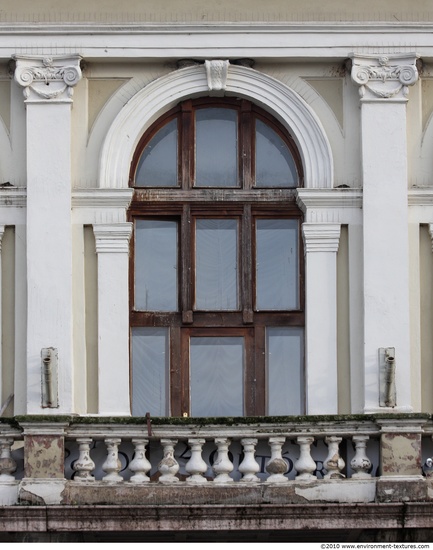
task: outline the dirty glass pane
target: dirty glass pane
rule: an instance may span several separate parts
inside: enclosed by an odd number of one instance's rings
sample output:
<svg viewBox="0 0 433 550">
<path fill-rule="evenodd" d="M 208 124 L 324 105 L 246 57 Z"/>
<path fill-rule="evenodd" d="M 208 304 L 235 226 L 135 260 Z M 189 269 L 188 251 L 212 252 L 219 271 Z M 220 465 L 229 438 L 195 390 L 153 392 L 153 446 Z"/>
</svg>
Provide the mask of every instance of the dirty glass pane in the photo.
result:
<svg viewBox="0 0 433 550">
<path fill-rule="evenodd" d="M 237 112 L 231 109 L 213 108 L 196 110 L 196 187 L 234 187 L 238 186 L 237 147 Z"/>
<path fill-rule="evenodd" d="M 132 415 L 137 416 L 145 416 L 147 411 L 153 416 L 165 416 L 169 415 L 168 404 L 168 378 L 169 344 L 168 329 L 162 328 L 133 327 L 132 332 Z"/>
<path fill-rule="evenodd" d="M 177 186 L 177 119 L 174 119 L 161 128 L 150 141 L 145 148 L 140 158 L 137 168 L 135 178 L 135 186 L 150 187 L 173 187 Z"/>
<path fill-rule="evenodd" d="M 196 224 L 196 274 L 195 297 L 195 308 L 199 310 L 238 310 L 238 238 L 237 219 L 197 219 Z"/>
<path fill-rule="evenodd" d="M 297 415 L 303 413 L 303 329 L 297 327 L 266 328 L 266 348 L 268 388 L 267 398 L 269 415 Z"/>
<path fill-rule="evenodd" d="M 136 220 L 135 225 L 135 309 L 145 311 L 176 311 L 178 302 L 177 295 L 177 273 L 178 265 L 177 242 L 177 222 L 164 220 Z"/>
<path fill-rule="evenodd" d="M 243 416 L 243 381 L 244 359 L 244 343 L 242 337 L 192 337 L 190 341 L 191 410 L 191 416 Z"/>
<path fill-rule="evenodd" d="M 271 128 L 260 120 L 256 118 L 256 187 L 296 187 L 298 179 L 295 163 L 292 155 L 288 147 L 276 132 Z"/>
<path fill-rule="evenodd" d="M 257 249 L 256 280 L 256 310 L 291 310 L 299 308 L 298 273 L 298 224 L 296 220 L 282 219 L 258 219 L 256 225 L 256 245 Z"/>
</svg>

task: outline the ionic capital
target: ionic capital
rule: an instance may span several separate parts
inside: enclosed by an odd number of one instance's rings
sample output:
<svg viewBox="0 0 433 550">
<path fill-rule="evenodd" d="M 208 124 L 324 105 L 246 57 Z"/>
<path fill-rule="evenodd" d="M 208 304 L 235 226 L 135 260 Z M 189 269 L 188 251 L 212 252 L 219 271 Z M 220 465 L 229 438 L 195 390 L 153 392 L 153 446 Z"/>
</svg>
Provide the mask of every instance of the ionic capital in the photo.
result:
<svg viewBox="0 0 433 550">
<path fill-rule="evenodd" d="M 418 79 L 418 71 L 416 65 L 417 56 L 416 53 L 395 55 L 378 55 L 357 54 L 355 53 L 351 55 L 352 63 L 351 75 L 353 82 L 359 86 L 359 93 L 362 101 L 370 101 L 387 100 L 394 102 L 406 102 L 409 91 L 408 87 L 414 85 Z"/>
<path fill-rule="evenodd" d="M 38 102 L 53 103 L 63 102 L 70 103 L 72 100 L 73 88 L 80 80 L 82 76 L 80 66 L 81 57 L 77 54 L 69 56 L 51 56 L 49 57 L 13 55 L 16 65 L 14 79 L 22 87 L 26 103 Z"/>
</svg>

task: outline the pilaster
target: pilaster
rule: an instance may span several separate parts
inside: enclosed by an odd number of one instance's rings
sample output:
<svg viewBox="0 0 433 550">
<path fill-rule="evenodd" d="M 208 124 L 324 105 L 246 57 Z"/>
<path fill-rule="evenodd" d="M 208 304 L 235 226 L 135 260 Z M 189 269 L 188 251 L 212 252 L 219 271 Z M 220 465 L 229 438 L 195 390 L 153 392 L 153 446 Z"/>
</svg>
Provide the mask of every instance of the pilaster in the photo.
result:
<svg viewBox="0 0 433 550">
<path fill-rule="evenodd" d="M 5 226 L 0 224 L 0 349 L 3 349 L 2 340 L 3 327 L 2 318 L 2 298 L 1 294 L 2 284 L 2 256 L 1 258 L 2 250 L 2 242 L 5 230 Z M 7 396 L 3 396 L 3 370 L 2 357 L 0 352 L 0 400 L 1 402 L 0 409 L 3 405 L 3 400 L 7 398 Z"/>
<path fill-rule="evenodd" d="M 27 191 L 27 393 L 27 414 L 73 413 L 72 299 L 72 245 L 71 222 L 71 112 L 73 88 L 81 78 L 80 55 L 56 57 L 16 56 L 15 80 L 23 89 L 26 107 Z M 58 353 L 58 392 L 58 408 L 42 407 L 41 390 L 41 352 L 42 348 L 55 348 Z"/>
<path fill-rule="evenodd" d="M 98 412 L 103 415 L 130 415 L 129 376 L 129 327 L 128 274 L 129 242 L 132 230 L 132 223 L 114 223 L 112 224 L 97 224 L 93 225 L 96 244 L 96 252 L 98 256 L 98 381 L 99 403 Z"/>
<path fill-rule="evenodd" d="M 363 258 L 364 304 L 363 326 L 364 338 L 364 411 L 369 412 L 389 410 L 412 411 L 410 357 L 409 271 L 407 165 L 406 106 L 410 86 L 417 82 L 416 54 L 370 56 L 353 54 L 352 79 L 359 88 L 361 107 L 361 131 L 363 182 Z M 380 371 L 383 367 L 380 362 L 379 349 L 388 347 L 395 348 L 396 406 L 392 408 L 380 407 L 381 397 L 379 387 Z"/>
<path fill-rule="evenodd" d="M 304 239 L 306 266 L 306 356 L 307 414 L 338 414 L 337 352 L 337 332 L 336 259 L 339 244 L 340 232 L 340 224 L 322 223 L 306 223 L 302 225 Z"/>
</svg>

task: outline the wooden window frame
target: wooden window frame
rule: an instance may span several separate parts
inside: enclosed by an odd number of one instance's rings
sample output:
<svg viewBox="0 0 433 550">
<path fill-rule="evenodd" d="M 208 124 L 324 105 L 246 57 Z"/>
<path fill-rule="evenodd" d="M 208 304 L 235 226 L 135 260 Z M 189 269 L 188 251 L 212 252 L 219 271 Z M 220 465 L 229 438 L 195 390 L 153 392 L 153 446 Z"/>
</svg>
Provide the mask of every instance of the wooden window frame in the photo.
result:
<svg viewBox="0 0 433 550">
<path fill-rule="evenodd" d="M 190 335 L 245 335 L 246 351 L 246 364 L 244 378 L 244 412 L 246 416 L 266 415 L 266 362 L 265 357 L 266 327 L 305 327 L 304 262 L 301 233 L 302 213 L 296 205 L 294 188 L 254 187 L 254 119 L 258 118 L 273 128 L 289 147 L 295 161 L 299 177 L 298 187 L 302 185 L 302 166 L 299 154 L 291 137 L 269 114 L 246 100 L 213 98 L 202 98 L 197 100 L 187 100 L 164 115 L 141 138 L 131 164 L 130 183 L 134 188 L 134 175 L 141 155 L 146 145 L 159 129 L 176 116 L 178 121 L 178 187 L 136 187 L 128 214 L 128 220 L 165 218 L 178 221 L 178 312 L 151 312 L 137 311 L 134 306 L 135 300 L 135 238 L 131 239 L 130 270 L 130 326 L 158 326 L 170 328 L 169 408 L 171 416 L 190 415 L 189 394 L 189 365 L 187 360 Z M 240 264 L 238 273 L 239 311 L 200 311 L 194 309 L 194 230 L 196 218 L 238 218 L 238 255 Z M 298 276 L 299 308 L 291 311 L 254 311 L 256 276 L 255 220 L 259 218 L 273 219 L 286 218 L 298 220 Z M 242 187 L 194 187 L 194 109 L 214 106 L 238 109 L 238 130 L 239 180 Z"/>
</svg>

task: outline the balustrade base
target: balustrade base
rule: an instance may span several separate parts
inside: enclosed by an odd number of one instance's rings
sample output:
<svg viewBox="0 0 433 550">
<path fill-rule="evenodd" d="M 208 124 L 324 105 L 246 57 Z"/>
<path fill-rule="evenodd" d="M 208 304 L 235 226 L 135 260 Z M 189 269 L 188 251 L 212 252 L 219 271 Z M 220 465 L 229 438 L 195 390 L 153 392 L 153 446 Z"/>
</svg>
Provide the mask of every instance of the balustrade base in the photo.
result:
<svg viewBox="0 0 433 550">
<path fill-rule="evenodd" d="M 419 476 L 383 476 L 377 479 L 377 494 L 376 498 L 378 502 L 391 502 L 424 501 L 428 500 L 428 484 L 426 478 Z"/>
</svg>

